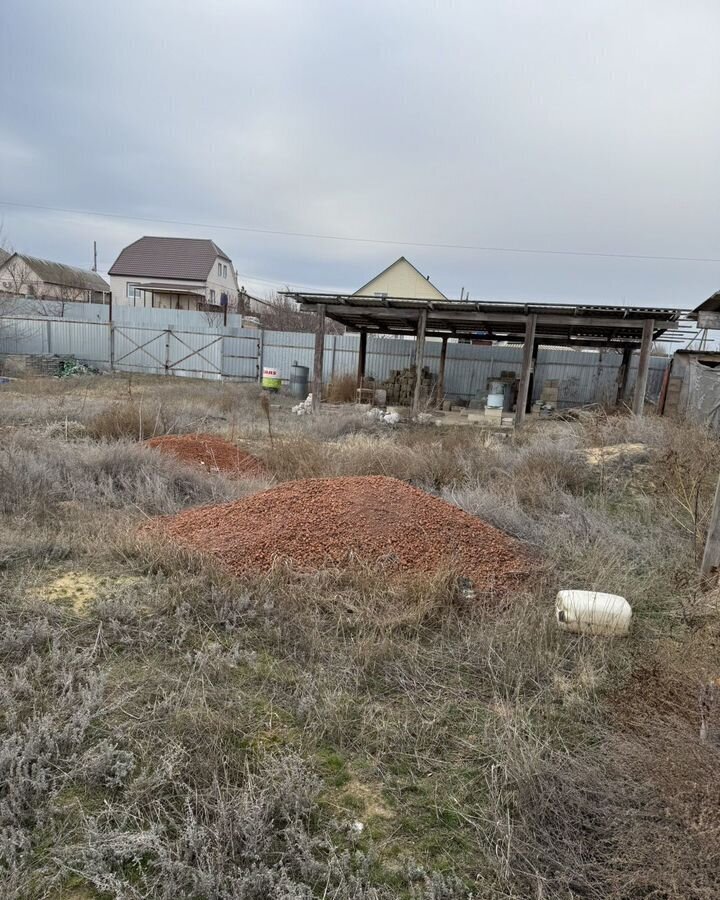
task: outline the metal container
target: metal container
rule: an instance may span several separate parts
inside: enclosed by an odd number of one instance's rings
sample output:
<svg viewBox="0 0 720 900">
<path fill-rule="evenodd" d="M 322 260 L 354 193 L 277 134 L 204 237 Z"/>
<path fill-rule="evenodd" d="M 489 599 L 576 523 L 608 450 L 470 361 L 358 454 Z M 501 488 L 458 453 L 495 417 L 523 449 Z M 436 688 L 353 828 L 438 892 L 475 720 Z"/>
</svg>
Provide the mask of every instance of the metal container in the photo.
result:
<svg viewBox="0 0 720 900">
<path fill-rule="evenodd" d="M 262 387 L 265 389 L 275 391 L 280 391 L 282 380 L 277 369 L 266 367 L 263 368 L 262 383 Z"/>
<path fill-rule="evenodd" d="M 291 395 L 298 398 L 302 401 L 306 399 L 308 394 L 309 367 L 300 365 L 295 361 L 291 368 L 290 382 L 289 385 Z"/>
<path fill-rule="evenodd" d="M 505 390 L 506 386 L 504 382 L 499 380 L 497 381 L 490 381 L 489 386 L 488 395 L 486 403 L 486 408 L 503 410 L 505 401 Z"/>
</svg>

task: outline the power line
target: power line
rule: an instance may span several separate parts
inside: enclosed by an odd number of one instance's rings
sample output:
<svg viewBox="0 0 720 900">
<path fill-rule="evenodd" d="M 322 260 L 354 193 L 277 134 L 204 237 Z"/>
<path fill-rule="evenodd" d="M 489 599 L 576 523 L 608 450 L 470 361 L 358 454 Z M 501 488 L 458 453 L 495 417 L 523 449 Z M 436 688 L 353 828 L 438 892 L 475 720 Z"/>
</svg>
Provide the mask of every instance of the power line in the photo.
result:
<svg viewBox="0 0 720 900">
<path fill-rule="evenodd" d="M 104 212 L 14 202 L 0 199 L 0 206 L 46 211 L 150 223 L 233 231 L 263 235 L 357 243 L 439 249 L 446 249 L 479 252 L 622 259 L 632 260 L 707 263 L 720 263 L 720 258 L 662 255 L 637 254 L 541 248 L 526 248 L 396 240 L 292 231 L 236 225 L 146 217 Z"/>
</svg>

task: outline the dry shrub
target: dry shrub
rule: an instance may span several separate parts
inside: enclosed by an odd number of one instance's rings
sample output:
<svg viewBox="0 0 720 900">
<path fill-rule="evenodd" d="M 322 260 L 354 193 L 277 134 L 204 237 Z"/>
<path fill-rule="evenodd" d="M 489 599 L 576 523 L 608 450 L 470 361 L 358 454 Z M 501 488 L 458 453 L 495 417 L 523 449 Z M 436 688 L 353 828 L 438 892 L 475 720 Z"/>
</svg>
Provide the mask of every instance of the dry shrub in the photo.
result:
<svg viewBox="0 0 720 900">
<path fill-rule="evenodd" d="M 646 682 L 635 678 L 629 689 L 614 692 L 615 727 L 599 722 L 591 728 L 587 744 L 571 749 L 536 740 L 527 720 L 511 717 L 503 722 L 494 736 L 498 749 L 491 777 L 487 781 L 491 807 L 483 833 L 500 863 L 497 870 L 502 887 L 527 895 L 560 898 L 579 896 L 595 899 L 636 897 L 715 898 L 720 880 L 720 856 L 716 853 L 720 834 L 720 787 L 716 775 L 720 759 L 720 744 L 700 741 L 696 684 L 685 676 L 668 691 L 665 686 L 648 692 Z M 647 673 L 663 662 L 650 660 Z"/>
<path fill-rule="evenodd" d="M 716 852 L 720 833 L 720 792 L 716 775 L 720 757 L 717 748 L 701 744 L 684 723 L 665 719 L 624 735 L 606 736 L 597 746 L 573 753 L 530 745 L 522 729 L 507 732 L 502 751 L 488 783 L 491 807 L 488 819 L 494 824 L 483 833 L 502 866 L 498 879 L 506 890 L 514 887 L 521 896 L 542 896 L 548 898 L 585 897 L 594 900 L 635 897 L 715 898 L 720 880 L 720 858 Z"/>
<path fill-rule="evenodd" d="M 641 417 L 617 412 L 610 414 L 600 411 L 594 413 L 585 413 L 581 419 L 579 432 L 584 438 L 587 446 L 606 446 L 625 443 L 642 443 L 652 447 L 661 447 L 665 445 L 670 431 L 675 427 L 670 420 L 651 414 L 647 414 Z"/>
<path fill-rule="evenodd" d="M 355 375 L 348 374 L 335 378 L 329 385 L 327 391 L 327 397 L 328 401 L 336 403 L 344 403 L 355 402 L 357 398 L 357 379 Z"/>
<path fill-rule="evenodd" d="M 114 440 L 127 439 L 141 441 L 158 435 L 170 433 L 173 423 L 173 418 L 161 404 L 155 403 L 144 405 L 140 402 L 128 399 L 110 404 L 93 416 L 88 423 L 87 432 L 89 436 L 97 440 Z"/>
<path fill-rule="evenodd" d="M 259 400 L 262 395 L 262 390 L 259 384 L 237 384 L 224 382 L 217 403 L 217 409 L 223 413 L 241 413 L 248 414 L 257 413 Z"/>
<path fill-rule="evenodd" d="M 190 505 L 235 499 L 251 490 L 254 483 L 243 482 L 189 468 L 169 456 L 154 453 L 134 443 L 123 441 L 100 445 L 76 442 L 70 443 L 28 439 L 19 439 L 0 447 L 0 479 L 4 488 L 0 494 L 0 511 L 6 514 L 42 518 L 56 514 L 71 504 L 81 506 L 157 514 L 169 514 Z"/>
<path fill-rule="evenodd" d="M 305 435 L 316 441 L 333 441 L 353 434 L 370 433 L 380 433 L 385 427 L 367 416 L 367 410 L 354 405 L 348 408 L 337 410 L 333 410 L 331 414 L 325 414 L 295 417 L 293 433 Z"/>
<path fill-rule="evenodd" d="M 364 424 L 360 433 L 353 433 L 333 442 L 320 442 L 309 437 L 285 437 L 276 441 L 274 452 L 265 456 L 265 462 L 271 472 L 281 480 L 311 477 L 382 475 L 399 478 L 429 490 L 438 490 L 445 486 L 458 484 L 472 478 L 485 478 L 500 465 L 501 456 L 495 448 L 485 446 L 479 441 L 471 451 L 463 442 L 455 444 L 451 437 L 448 445 L 433 433 L 434 440 L 409 441 L 383 425 L 371 427 Z"/>
</svg>

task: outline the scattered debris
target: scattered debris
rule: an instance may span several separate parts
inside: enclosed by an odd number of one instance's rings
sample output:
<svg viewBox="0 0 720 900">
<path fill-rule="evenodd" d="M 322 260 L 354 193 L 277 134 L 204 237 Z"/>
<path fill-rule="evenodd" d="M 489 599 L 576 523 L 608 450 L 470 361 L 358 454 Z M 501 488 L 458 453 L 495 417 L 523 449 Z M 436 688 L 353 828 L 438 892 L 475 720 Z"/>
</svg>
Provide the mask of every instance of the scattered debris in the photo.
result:
<svg viewBox="0 0 720 900">
<path fill-rule="evenodd" d="M 205 468 L 211 472 L 240 476 L 260 476 L 266 473 L 263 463 L 258 459 L 242 450 L 236 445 L 217 436 L 209 434 L 189 434 L 185 435 L 168 435 L 156 437 L 146 441 L 146 446 L 171 455 L 185 462 Z"/>
<path fill-rule="evenodd" d="M 289 482 L 231 503 L 185 511 L 175 516 L 157 519 L 146 527 L 165 534 L 190 547 L 215 555 L 233 574 L 267 572 L 276 561 L 285 560 L 305 572 L 348 564 L 353 558 L 365 563 L 376 563 L 392 573 L 416 572 L 431 573 L 447 567 L 470 579 L 478 591 L 503 590 L 527 575 L 530 560 L 524 545 L 499 530 L 446 502 L 394 478 L 377 476 L 314 479 Z"/>
<path fill-rule="evenodd" d="M 592 465 L 598 465 L 619 462 L 626 460 L 637 461 L 647 456 L 649 452 L 648 445 L 641 443 L 622 443 L 619 444 L 587 448 L 582 450 L 587 462 Z"/>
<path fill-rule="evenodd" d="M 387 425 L 394 426 L 398 424 L 401 420 L 400 415 L 396 412 L 386 412 L 378 407 L 373 407 L 365 413 L 366 417 L 372 421 L 381 422 Z"/>
<path fill-rule="evenodd" d="M 83 375 L 95 375 L 100 374 L 100 370 L 97 369 L 80 362 L 71 356 L 70 358 L 62 359 L 59 365 L 57 376 L 62 378 Z"/>
<path fill-rule="evenodd" d="M 297 415 L 306 415 L 312 414 L 313 396 L 311 392 L 304 401 L 292 407 L 291 412 Z"/>
</svg>

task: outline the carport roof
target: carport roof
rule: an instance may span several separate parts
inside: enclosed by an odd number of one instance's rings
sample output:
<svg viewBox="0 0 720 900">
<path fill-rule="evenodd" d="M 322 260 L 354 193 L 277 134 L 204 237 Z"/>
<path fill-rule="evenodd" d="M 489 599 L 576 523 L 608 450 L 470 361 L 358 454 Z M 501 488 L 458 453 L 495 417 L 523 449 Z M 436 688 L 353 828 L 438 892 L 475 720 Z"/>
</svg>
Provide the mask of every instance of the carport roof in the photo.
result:
<svg viewBox="0 0 720 900">
<path fill-rule="evenodd" d="M 324 304 L 327 316 L 344 325 L 350 330 L 384 334 L 415 334 L 421 310 L 427 310 L 427 336 L 446 336 L 519 342 L 524 340 L 526 322 L 530 313 L 537 316 L 536 339 L 544 344 L 595 346 L 640 346 L 644 321 L 654 319 L 653 339 L 665 333 L 677 340 L 681 335 L 681 309 L 596 305 L 540 304 L 517 302 L 430 300 L 402 297 L 380 297 L 349 294 L 309 293 L 289 291 L 284 293 L 297 301 L 306 312 Z"/>
<path fill-rule="evenodd" d="M 141 282 L 134 285 L 144 291 L 156 293 L 190 294 L 205 295 L 205 291 L 203 286 L 196 283 L 192 285 L 179 283 L 168 282 L 164 283 L 156 282 Z"/>
</svg>

